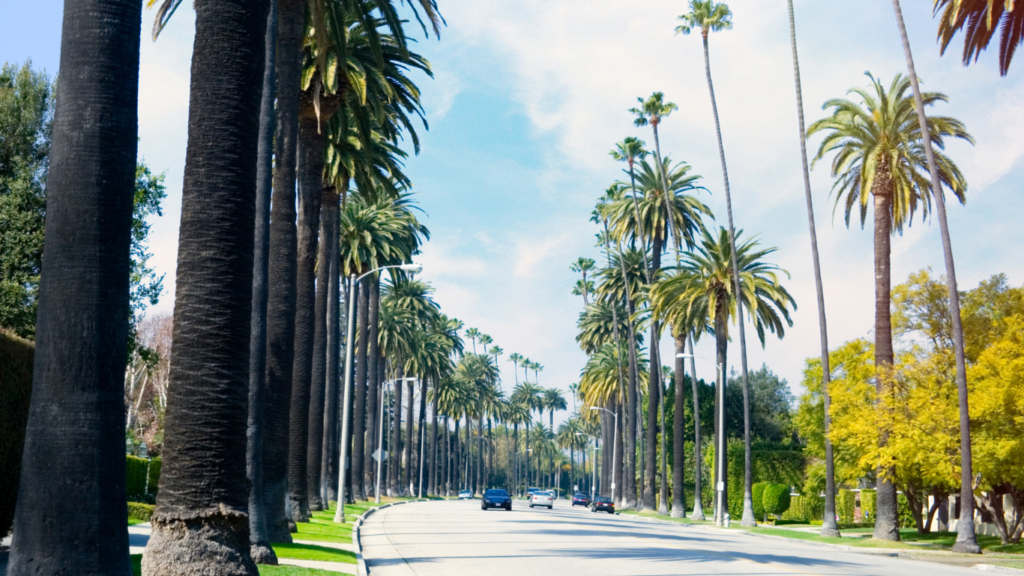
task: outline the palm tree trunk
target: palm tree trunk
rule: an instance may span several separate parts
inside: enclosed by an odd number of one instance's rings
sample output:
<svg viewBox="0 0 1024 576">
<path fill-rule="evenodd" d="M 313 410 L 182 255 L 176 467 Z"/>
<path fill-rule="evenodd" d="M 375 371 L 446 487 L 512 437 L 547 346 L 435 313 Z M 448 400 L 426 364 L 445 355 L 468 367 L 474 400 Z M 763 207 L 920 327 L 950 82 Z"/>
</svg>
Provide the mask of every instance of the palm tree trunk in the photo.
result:
<svg viewBox="0 0 1024 576">
<path fill-rule="evenodd" d="M 646 453 L 645 470 L 643 508 L 649 510 L 655 510 L 657 505 L 655 496 L 656 486 L 657 444 L 658 420 L 658 405 L 660 394 L 660 357 L 657 345 L 657 336 L 655 323 L 652 322 L 651 331 L 651 339 L 649 349 L 650 363 L 649 368 L 648 405 L 645 451 Z"/>
<path fill-rule="evenodd" d="M 414 422 L 414 406 L 415 402 L 414 389 L 414 381 L 410 380 L 407 385 L 408 398 L 406 408 L 406 423 L 404 453 L 404 465 L 401 478 L 402 480 L 401 493 L 408 496 L 411 474 L 414 467 L 412 457 Z M 395 384 L 400 386 L 400 383 Z"/>
<path fill-rule="evenodd" d="M 661 469 L 659 493 L 659 514 L 666 515 L 669 513 L 668 504 L 668 492 L 666 438 L 667 431 L 665 427 L 665 413 L 664 402 L 666 391 L 663 377 L 659 381 L 659 415 L 661 423 L 660 427 Z"/>
<path fill-rule="evenodd" d="M 355 478 L 353 482 L 354 489 L 353 496 L 354 500 L 365 500 L 364 485 L 365 472 L 363 459 L 365 446 L 367 389 L 367 381 L 370 375 L 368 368 L 369 348 L 369 319 L 370 293 L 372 289 L 372 279 L 368 277 L 361 282 L 359 291 L 358 310 L 358 323 L 356 357 L 356 370 L 354 384 L 353 439 L 353 447 L 351 465 Z"/>
<path fill-rule="evenodd" d="M 255 220 L 256 161 L 258 148 L 260 105 L 265 53 L 261 41 L 267 25 L 267 3 L 200 0 L 196 2 L 196 37 L 193 55 L 188 149 L 184 179 L 177 271 L 178 279 L 174 317 L 174 353 L 171 359 L 161 486 L 141 572 L 147 575 L 211 574 L 218 575 L 258 574 L 249 547 L 248 490 L 245 461 L 251 309 L 251 299 L 237 297 L 252 291 Z"/>
<path fill-rule="evenodd" d="M 684 474 L 685 466 L 684 460 L 685 424 L 684 418 L 685 412 L 685 397 L 683 393 L 683 386 L 685 382 L 685 359 L 678 357 L 685 352 L 686 335 L 680 333 L 675 336 L 675 395 L 673 429 L 673 499 L 671 517 L 676 518 L 682 518 L 686 517 L 685 484 Z"/>
<path fill-rule="evenodd" d="M 270 200 L 273 170 L 274 104 L 274 87 L 276 82 L 275 57 L 277 26 L 276 0 L 269 0 L 267 24 L 264 40 L 265 53 L 257 160 L 256 205 L 250 346 L 249 405 L 247 428 L 247 474 L 250 484 L 248 509 L 250 533 L 250 555 L 257 564 L 277 564 L 277 557 L 269 543 L 263 498 L 263 431 L 264 425 L 267 327 L 266 322 Z"/>
<path fill-rule="evenodd" d="M 264 503 L 267 508 L 268 533 L 271 542 L 291 542 L 286 505 L 287 494 L 291 392 L 293 372 L 296 300 L 296 229 L 295 192 L 299 102 L 302 49 L 306 3 L 302 0 L 278 0 L 278 30 L 276 60 L 277 81 L 276 88 L 277 116 L 274 178 L 271 209 L 267 327 L 268 343 L 264 453 Z"/>
<path fill-rule="evenodd" d="M 377 435 L 378 425 L 377 420 L 379 409 L 377 404 L 378 388 L 381 382 L 379 365 L 383 364 L 379 351 L 378 335 L 379 327 L 379 300 L 380 285 L 379 276 L 375 274 L 370 277 L 370 290 L 368 302 L 368 343 L 367 368 L 368 380 L 365 394 L 366 438 L 362 463 L 362 481 L 364 485 L 364 494 L 368 496 L 375 487 L 375 480 L 376 468 L 373 453 L 377 448 Z"/>
<path fill-rule="evenodd" d="M 295 522 L 306 522 L 310 517 L 310 496 L 307 492 L 310 399 L 312 374 L 315 307 L 315 276 L 320 214 L 322 202 L 323 142 L 319 119 L 314 111 L 313 98 L 308 91 L 302 97 L 300 107 L 299 147 L 295 333 L 289 441 L 288 476 L 292 518 Z M 314 83 L 315 90 L 319 90 L 318 84 Z"/>
<path fill-rule="evenodd" d="M 485 480 L 485 488 L 490 487 L 493 481 L 493 446 L 492 425 L 491 418 L 487 418 L 487 474 Z"/>
<path fill-rule="evenodd" d="M 953 552 L 980 554 L 981 550 L 977 543 L 974 523 L 973 472 L 964 343 L 956 276 L 943 194 L 931 139 L 923 138 L 924 146 L 929 169 L 932 192 L 936 205 L 943 248 L 956 362 L 956 378 L 958 393 L 960 433 L 961 439 L 961 507 L 956 540 L 953 546 Z M 899 0 L 892 0 L 908 67 L 908 72 L 913 90 L 920 128 L 923 134 L 929 133 L 919 84 Z"/>
<path fill-rule="evenodd" d="M 339 398 L 340 384 L 339 380 L 340 346 L 340 261 L 338 207 L 336 203 L 333 207 L 325 207 L 324 217 L 328 220 L 330 233 L 327 240 L 329 259 L 327 316 L 327 339 L 326 408 L 324 418 L 325 422 L 321 474 L 325 502 L 338 499 L 335 483 L 338 476 L 336 462 L 339 450 L 337 439 L 338 432 Z"/>
<path fill-rule="evenodd" d="M 8 575 L 53 574 L 130 575 L 128 552 L 124 444 L 123 388 L 128 346 L 130 248 L 137 145 L 139 47 L 141 4 L 122 0 L 69 0 L 65 1 L 60 66 L 47 192 L 45 251 L 39 293 L 32 397 L 27 421 Z M 258 78 L 245 88 L 257 93 Z M 256 157 L 254 130 L 252 160 Z"/>
<path fill-rule="evenodd" d="M 416 446 L 417 456 L 415 460 L 417 469 L 417 473 L 414 479 L 417 485 L 417 496 L 428 492 L 422 487 L 423 480 L 427 478 L 425 468 L 428 464 L 426 456 L 426 447 L 425 443 L 427 404 L 426 398 L 427 394 L 427 381 L 426 377 L 422 377 L 420 381 L 420 399 L 419 414 L 417 418 L 417 425 Z"/>
<path fill-rule="evenodd" d="M 728 510 L 728 486 L 729 482 L 728 469 L 726 423 L 723 416 L 727 413 L 725 405 L 726 374 L 728 341 L 728 311 L 722 307 L 726 304 L 721 303 L 715 315 L 716 353 L 716 362 L 719 367 L 716 371 L 716 391 L 714 448 L 715 460 L 715 478 L 714 515 L 716 524 L 724 523 L 724 515 Z M 718 489 L 718 482 L 722 482 L 721 490 Z"/>
<path fill-rule="evenodd" d="M 876 377 L 876 390 L 878 402 L 892 390 L 889 381 L 894 357 L 892 343 L 890 308 L 890 289 L 891 283 L 890 260 L 892 186 L 889 179 L 886 166 L 880 166 L 878 178 L 881 185 L 876 184 L 877 190 L 874 195 L 875 290 L 876 294 L 875 327 L 876 346 L 875 351 Z M 881 540 L 900 541 L 896 486 L 892 480 L 893 470 L 887 467 L 878 467 L 876 517 L 874 529 L 874 537 Z M 879 432 L 879 443 L 883 448 L 888 442 L 888 431 L 882 428 Z"/>
<path fill-rule="evenodd" d="M 829 437 L 830 429 L 830 369 L 825 306 L 811 190 L 806 147 L 806 132 L 802 96 L 802 89 L 796 39 L 794 9 L 792 0 L 787 0 L 789 12 L 791 44 L 793 59 L 802 167 L 809 223 L 809 229 L 815 278 L 818 313 L 823 381 L 825 448 L 826 483 L 824 509 L 824 517 L 821 535 L 827 537 L 839 537 L 840 533 L 835 518 L 835 492 L 833 447 Z"/>
<path fill-rule="evenodd" d="M 439 472 L 438 467 L 439 463 L 438 454 L 438 419 L 439 401 L 436 392 L 437 383 L 435 379 L 435 393 L 432 402 L 432 407 L 430 433 L 430 478 L 428 488 L 428 493 L 436 496 L 439 494 L 438 487 L 438 482 Z"/>
<path fill-rule="evenodd" d="M 623 431 L 621 423 L 624 421 L 624 407 L 621 401 L 617 399 L 615 410 L 618 416 L 619 429 L 615 436 L 615 444 L 613 448 L 615 472 L 612 480 L 615 484 L 614 491 L 618 501 L 621 501 L 622 488 L 624 484 L 624 466 Z"/>
<path fill-rule="evenodd" d="M 696 521 L 701 521 L 705 519 L 702 506 L 702 447 L 700 417 L 700 401 L 699 386 L 696 374 L 696 367 L 693 346 L 692 334 L 687 336 L 688 351 L 691 369 L 690 373 L 692 377 L 691 382 L 693 397 L 693 416 L 695 433 L 694 454 L 695 485 L 694 508 L 690 518 Z"/>
<path fill-rule="evenodd" d="M 390 443 L 391 459 L 391 467 L 389 470 L 389 484 L 391 488 L 390 492 L 393 496 L 397 497 L 401 495 L 401 489 L 400 485 L 401 479 L 400 473 L 401 461 L 401 415 L 403 388 L 402 385 L 404 375 L 404 371 L 401 367 L 401 362 L 396 362 L 399 366 L 397 373 L 397 377 L 392 386 L 394 397 L 392 435 L 392 439 Z"/>
<path fill-rule="evenodd" d="M 707 30 L 702 33 L 707 79 L 714 117 L 722 167 L 729 225 L 732 269 L 737 310 L 737 319 L 741 352 L 741 367 L 742 371 L 744 420 L 744 498 L 743 515 L 741 523 L 744 526 L 756 526 L 752 505 L 752 463 L 750 429 L 749 385 L 743 311 L 743 301 L 739 266 L 738 268 L 732 209 L 731 196 L 723 142 L 710 68 Z"/>
<path fill-rule="evenodd" d="M 307 493 L 311 510 L 323 510 L 329 506 L 321 497 L 321 468 L 323 452 L 324 421 L 326 400 L 327 340 L 327 312 L 330 268 L 329 259 L 330 229 L 330 217 L 337 218 L 337 193 L 333 187 L 324 187 L 322 191 L 322 217 L 320 223 L 320 236 L 322 241 L 318 242 L 318 253 L 316 263 L 316 289 L 315 293 L 313 349 L 308 420 L 307 479 Z"/>
<path fill-rule="evenodd" d="M 633 300 L 628 294 L 624 296 L 627 308 L 627 321 L 629 332 L 628 338 L 629 350 L 629 367 L 627 393 L 627 420 L 624 426 L 626 430 L 626 457 L 625 484 L 623 488 L 624 497 L 623 504 L 624 509 L 632 509 L 638 507 L 637 492 L 636 432 L 638 425 L 638 361 L 636 343 L 635 330 L 632 319 L 635 309 Z M 628 286 L 628 278 L 622 256 L 621 242 L 619 244 L 620 264 L 625 285 Z"/>
</svg>

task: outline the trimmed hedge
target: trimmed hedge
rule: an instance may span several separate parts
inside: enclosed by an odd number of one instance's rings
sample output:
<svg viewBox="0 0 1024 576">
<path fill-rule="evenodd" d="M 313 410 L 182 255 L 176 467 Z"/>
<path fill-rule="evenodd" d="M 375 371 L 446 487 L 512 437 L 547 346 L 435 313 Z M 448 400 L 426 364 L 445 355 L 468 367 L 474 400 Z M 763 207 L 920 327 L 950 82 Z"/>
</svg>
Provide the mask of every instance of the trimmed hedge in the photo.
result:
<svg viewBox="0 0 1024 576">
<path fill-rule="evenodd" d="M 159 482 L 162 466 L 162 458 L 158 456 L 150 460 L 147 485 L 147 493 L 156 496 L 158 491 Z"/>
<path fill-rule="evenodd" d="M 146 491 L 149 460 L 131 455 L 126 455 L 127 473 L 127 494 L 129 498 L 144 495 Z"/>
<path fill-rule="evenodd" d="M 849 490 L 841 490 L 837 492 L 836 501 L 836 512 L 839 518 L 837 522 L 844 523 L 854 523 L 855 501 L 855 493 Z"/>
<path fill-rule="evenodd" d="M 819 496 L 808 496 L 792 496 L 789 510 L 783 513 L 781 518 L 784 520 L 795 521 L 799 521 L 812 523 L 816 521 L 821 524 L 824 512 L 824 499 Z"/>
<path fill-rule="evenodd" d="M 0 472 L 0 538 L 7 535 L 12 528 L 16 503 L 22 455 L 31 396 L 35 344 L 0 329 Z"/>
<path fill-rule="evenodd" d="M 790 492 L 790 487 L 783 484 L 770 484 L 764 489 L 763 498 L 763 507 L 766 512 L 775 516 L 779 516 L 789 509 L 791 501 Z"/>
<path fill-rule="evenodd" d="M 909 501 L 904 493 L 899 493 L 897 499 L 898 513 L 898 517 L 900 528 L 916 528 L 916 522 L 912 513 Z"/>
<path fill-rule="evenodd" d="M 128 502 L 127 505 L 129 518 L 145 522 L 149 522 L 155 509 L 154 505 L 136 502 Z"/>
<path fill-rule="evenodd" d="M 763 498 L 766 488 L 769 484 L 765 482 L 754 483 L 752 487 L 753 511 L 756 518 L 761 518 L 765 516 L 765 508 L 763 502 Z"/>
<path fill-rule="evenodd" d="M 860 503 L 864 522 L 873 524 L 875 517 L 877 493 L 875 489 L 863 489 L 860 493 Z"/>
</svg>

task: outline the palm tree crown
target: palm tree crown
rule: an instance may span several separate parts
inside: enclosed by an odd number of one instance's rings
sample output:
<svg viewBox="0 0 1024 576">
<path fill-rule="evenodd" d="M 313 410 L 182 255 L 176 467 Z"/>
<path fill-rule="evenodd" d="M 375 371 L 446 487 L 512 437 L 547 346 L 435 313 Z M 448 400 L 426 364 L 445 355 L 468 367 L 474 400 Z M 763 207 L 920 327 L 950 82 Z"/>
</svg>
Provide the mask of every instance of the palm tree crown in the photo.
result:
<svg viewBox="0 0 1024 576">
<path fill-rule="evenodd" d="M 732 29 L 732 12 L 726 4 L 717 2 L 713 0 L 691 0 L 689 4 L 689 12 L 678 17 L 683 23 L 678 26 L 675 31 L 682 34 L 689 34 L 695 29 L 700 29 L 702 36 L 705 40 L 710 32 Z"/>
<path fill-rule="evenodd" d="M 1015 0 L 935 0 L 934 13 L 942 12 L 939 22 L 938 37 L 943 55 L 957 32 L 965 30 L 964 48 L 962 57 L 964 65 L 968 65 L 973 57 L 976 62 L 981 53 L 988 45 L 998 29 L 1002 30 L 999 45 L 999 66 L 1001 75 L 1006 76 L 1017 46 L 1024 42 L 1024 10 L 1019 9 L 1015 10 Z"/>
</svg>

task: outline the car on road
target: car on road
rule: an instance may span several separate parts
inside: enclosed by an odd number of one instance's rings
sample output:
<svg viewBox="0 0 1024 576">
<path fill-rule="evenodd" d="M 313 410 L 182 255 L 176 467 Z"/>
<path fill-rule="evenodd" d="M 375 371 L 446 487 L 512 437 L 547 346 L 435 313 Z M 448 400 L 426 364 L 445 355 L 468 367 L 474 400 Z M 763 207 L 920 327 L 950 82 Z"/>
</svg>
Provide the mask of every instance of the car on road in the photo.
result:
<svg viewBox="0 0 1024 576">
<path fill-rule="evenodd" d="M 503 489 L 489 489 L 484 492 L 481 504 L 481 509 L 486 510 L 492 507 L 499 508 L 503 508 L 508 511 L 512 511 L 512 500 L 508 492 Z"/>
<path fill-rule="evenodd" d="M 588 507 L 590 503 L 590 499 L 586 494 L 581 492 L 577 492 L 573 497 L 572 502 L 572 506 L 581 505 L 585 507 Z"/>
<path fill-rule="evenodd" d="M 541 491 L 541 489 L 536 487 L 531 487 L 527 489 L 527 499 L 531 498 L 534 493 Z"/>
<path fill-rule="evenodd" d="M 463 490 L 459 492 L 458 497 L 460 499 L 473 499 L 473 493 L 469 490 Z"/>
<path fill-rule="evenodd" d="M 602 496 L 596 496 L 591 506 L 591 512 L 605 511 L 611 514 L 615 514 L 614 503 L 610 497 Z"/>
<path fill-rule="evenodd" d="M 531 494 L 529 498 L 529 504 L 530 508 L 537 506 L 545 506 L 549 509 L 553 509 L 553 503 L 554 499 L 553 494 L 549 491 L 538 491 Z"/>
</svg>

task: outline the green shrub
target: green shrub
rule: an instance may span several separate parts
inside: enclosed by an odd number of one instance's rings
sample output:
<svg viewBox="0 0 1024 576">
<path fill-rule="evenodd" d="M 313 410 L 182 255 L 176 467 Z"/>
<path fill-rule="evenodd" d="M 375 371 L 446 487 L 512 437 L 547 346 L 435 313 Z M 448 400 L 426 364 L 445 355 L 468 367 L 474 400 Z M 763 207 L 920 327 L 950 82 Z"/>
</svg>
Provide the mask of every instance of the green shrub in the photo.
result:
<svg viewBox="0 0 1024 576">
<path fill-rule="evenodd" d="M 155 506 L 150 504 L 135 502 L 128 502 L 128 518 L 146 522 L 150 521 L 152 515 L 155 509 Z"/>
<path fill-rule="evenodd" d="M 905 495 L 902 493 L 898 493 L 898 516 L 900 528 L 916 528 L 916 522 L 913 516 L 909 502 Z"/>
<path fill-rule="evenodd" d="M 158 456 L 150 460 L 147 485 L 147 493 L 155 496 L 158 491 L 159 482 L 162 466 L 162 458 Z"/>
<path fill-rule="evenodd" d="M 7 535 L 13 524 L 23 448 L 31 395 L 34 354 L 34 344 L 0 329 L 0 472 L 0 538 Z"/>
<path fill-rule="evenodd" d="M 781 519 L 791 521 L 807 522 L 812 523 L 815 521 L 821 523 L 823 515 L 824 505 L 823 497 L 806 495 L 804 496 L 792 496 L 791 501 L 790 508 L 782 514 Z"/>
<path fill-rule="evenodd" d="M 142 495 L 146 493 L 147 476 L 149 460 L 130 455 L 126 455 L 127 473 L 127 494 L 129 497 Z"/>
<path fill-rule="evenodd" d="M 863 519 L 866 522 L 874 523 L 873 522 L 875 518 L 877 491 L 873 489 L 863 489 L 860 494 L 860 500 Z"/>
<path fill-rule="evenodd" d="M 837 522 L 846 523 L 854 523 L 855 501 L 855 493 L 849 490 L 841 490 L 837 493 L 836 500 L 836 512 L 839 518 Z"/>
<path fill-rule="evenodd" d="M 756 518 L 762 518 L 765 514 L 765 508 L 763 504 L 763 496 L 766 488 L 769 484 L 765 482 L 754 483 L 752 487 L 753 511 Z"/>
<path fill-rule="evenodd" d="M 765 512 L 774 516 L 781 516 L 785 511 L 789 509 L 791 503 L 790 492 L 790 487 L 783 484 L 770 484 L 764 489 L 763 498 L 763 505 Z"/>
</svg>

